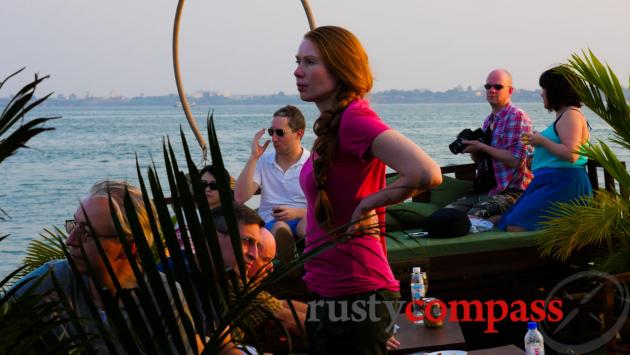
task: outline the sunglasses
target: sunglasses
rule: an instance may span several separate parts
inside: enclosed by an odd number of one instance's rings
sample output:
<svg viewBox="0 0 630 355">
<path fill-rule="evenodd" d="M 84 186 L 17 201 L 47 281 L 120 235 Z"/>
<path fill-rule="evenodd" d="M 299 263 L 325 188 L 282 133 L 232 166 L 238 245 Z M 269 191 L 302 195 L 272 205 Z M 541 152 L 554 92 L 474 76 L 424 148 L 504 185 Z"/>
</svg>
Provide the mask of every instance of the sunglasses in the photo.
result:
<svg viewBox="0 0 630 355">
<path fill-rule="evenodd" d="M 274 135 L 274 133 L 279 137 L 284 137 L 287 132 L 283 129 L 277 129 L 269 128 L 267 131 L 270 137 Z"/>
<path fill-rule="evenodd" d="M 498 91 L 502 90 L 506 86 L 499 84 L 485 84 L 484 87 L 487 90 L 491 90 L 489 89 L 493 88 Z"/>
<path fill-rule="evenodd" d="M 202 189 L 204 190 L 208 188 L 210 188 L 210 190 L 218 190 L 218 186 L 216 182 L 217 181 L 210 182 L 202 180 L 201 183 Z"/>
</svg>

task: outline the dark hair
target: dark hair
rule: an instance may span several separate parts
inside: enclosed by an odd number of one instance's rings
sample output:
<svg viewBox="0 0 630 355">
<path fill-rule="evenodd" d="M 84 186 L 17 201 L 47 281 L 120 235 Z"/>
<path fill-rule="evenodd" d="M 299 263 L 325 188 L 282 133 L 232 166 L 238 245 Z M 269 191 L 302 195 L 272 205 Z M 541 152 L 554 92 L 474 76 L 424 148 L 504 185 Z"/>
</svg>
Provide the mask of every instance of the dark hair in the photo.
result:
<svg viewBox="0 0 630 355">
<path fill-rule="evenodd" d="M 208 166 L 204 166 L 199 172 L 199 176 L 201 176 L 206 173 L 210 173 L 211 174 L 216 178 L 218 174 L 220 171 L 218 168 L 213 165 L 206 165 Z M 225 176 L 226 174 L 229 178 L 230 177 L 229 172 L 225 169 L 223 169 Z"/>
<path fill-rule="evenodd" d="M 212 165 L 207 165 L 202 168 L 199 172 L 199 176 L 201 177 L 202 176 L 206 173 L 210 173 L 216 180 L 218 173 L 219 175 L 220 171 L 216 166 Z M 230 183 L 230 189 L 233 193 L 235 182 L 233 178 L 226 169 L 223 169 L 223 173 L 227 176 Z M 192 189 L 192 185 L 191 188 Z M 191 191 L 192 194 L 192 190 Z"/>
<path fill-rule="evenodd" d="M 548 70 L 542 73 L 539 80 L 540 87 L 546 90 L 546 99 L 551 109 L 556 110 L 560 109 L 563 106 L 572 106 L 581 107 L 582 105 L 578 95 L 570 84 L 570 80 L 576 80 L 575 76 L 569 72 L 564 70 L 559 66 Z"/>
<path fill-rule="evenodd" d="M 342 113 L 352 101 L 362 98 L 372 89 L 373 77 L 369 65 L 367 54 L 359 40 L 349 31 L 343 28 L 334 26 L 322 26 L 308 32 L 304 37 L 313 43 L 319 51 L 324 65 L 337 81 L 336 96 L 332 109 L 323 111 L 314 124 L 314 132 L 317 137 L 314 143 L 313 150 L 318 156 L 313 162 L 314 176 L 317 188 L 319 193 L 315 203 L 315 218 L 324 229 L 330 231 L 333 227 L 332 221 L 333 209 L 325 189 L 328 172 L 332 164 L 337 145 L 339 127 Z"/>
<path fill-rule="evenodd" d="M 294 131 L 300 130 L 305 130 L 305 119 L 301 111 L 297 107 L 290 105 L 286 105 L 276 111 L 273 115 L 273 117 L 279 116 L 280 117 L 286 117 L 288 120 L 288 124 L 290 128 Z"/>
<path fill-rule="evenodd" d="M 245 205 L 239 204 L 234 204 L 234 212 L 237 222 L 242 224 L 249 225 L 255 224 L 263 228 L 265 224 L 262 218 L 253 210 Z M 217 231 L 223 234 L 227 234 L 228 230 L 224 215 L 222 208 L 217 208 L 212 210 L 212 217 Z"/>
</svg>

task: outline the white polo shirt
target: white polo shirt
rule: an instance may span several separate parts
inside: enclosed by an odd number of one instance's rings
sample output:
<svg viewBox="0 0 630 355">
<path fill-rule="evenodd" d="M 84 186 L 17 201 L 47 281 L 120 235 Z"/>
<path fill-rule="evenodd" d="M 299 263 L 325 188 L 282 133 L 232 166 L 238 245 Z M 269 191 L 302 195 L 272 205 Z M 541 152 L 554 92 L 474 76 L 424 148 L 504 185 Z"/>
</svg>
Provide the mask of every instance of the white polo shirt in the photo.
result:
<svg viewBox="0 0 630 355">
<path fill-rule="evenodd" d="M 299 181 L 300 173 L 303 166 L 309 157 L 310 153 L 306 148 L 303 147 L 303 152 L 299 160 L 285 171 L 276 163 L 276 155 L 275 151 L 271 151 L 264 154 L 260 157 L 257 163 L 253 178 L 254 182 L 261 187 L 261 197 L 259 210 L 259 214 L 266 223 L 273 220 L 272 213 L 272 207 L 283 205 L 299 208 L 306 208 L 306 198 L 300 186 Z"/>
</svg>

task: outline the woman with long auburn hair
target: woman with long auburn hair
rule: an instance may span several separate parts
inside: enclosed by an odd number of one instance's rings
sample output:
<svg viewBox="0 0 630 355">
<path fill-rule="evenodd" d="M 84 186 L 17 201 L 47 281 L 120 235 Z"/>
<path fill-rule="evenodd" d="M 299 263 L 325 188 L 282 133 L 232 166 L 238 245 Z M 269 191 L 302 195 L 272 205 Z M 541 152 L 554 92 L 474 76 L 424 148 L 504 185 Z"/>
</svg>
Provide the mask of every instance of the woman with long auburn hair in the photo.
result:
<svg viewBox="0 0 630 355">
<path fill-rule="evenodd" d="M 302 169 L 300 182 L 307 199 L 307 234 L 305 252 L 311 251 L 329 240 L 342 238 L 344 241 L 312 257 L 305 265 L 305 282 L 316 298 L 329 301 L 310 305 L 306 325 L 310 350 L 312 354 L 346 353 L 377 354 L 386 352 L 386 344 L 391 334 L 390 319 L 384 300 L 396 300 L 399 296 L 399 283 L 395 278 L 386 258 L 384 238 L 384 206 L 401 202 L 423 190 L 441 184 L 440 168 L 421 148 L 383 122 L 363 97 L 371 90 L 373 81 L 366 52 L 357 38 L 350 32 L 340 27 L 324 26 L 308 32 L 301 43 L 296 56 L 297 67 L 294 73 L 301 100 L 315 103 L 321 114 L 313 126 L 316 137 L 311 157 Z M 399 180 L 386 187 L 385 178 L 386 165 L 399 172 Z M 352 313 L 362 307 L 376 310 L 361 318 L 361 312 Z M 346 309 L 347 317 L 334 318 Z"/>
</svg>

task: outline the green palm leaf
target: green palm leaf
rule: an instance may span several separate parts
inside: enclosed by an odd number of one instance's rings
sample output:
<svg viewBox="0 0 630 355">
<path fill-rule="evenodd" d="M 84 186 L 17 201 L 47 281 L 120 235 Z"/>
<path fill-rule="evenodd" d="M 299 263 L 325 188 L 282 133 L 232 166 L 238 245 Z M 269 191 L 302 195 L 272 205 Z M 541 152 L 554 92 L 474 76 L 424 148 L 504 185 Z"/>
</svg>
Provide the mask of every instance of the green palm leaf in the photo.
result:
<svg viewBox="0 0 630 355">
<path fill-rule="evenodd" d="M 87 351 L 93 338 L 90 334 L 80 333 L 61 342 L 54 341 L 51 331 L 55 328 L 62 325 L 80 327 L 81 320 L 67 303 L 61 302 L 47 302 L 48 297 L 55 293 L 62 294 L 63 292 L 58 286 L 44 293 L 35 292 L 45 278 L 26 280 L 6 290 L 17 275 L 23 272 L 24 267 L 20 267 L 0 281 L 0 354 L 43 353 L 78 353 Z M 18 298 L 12 297 L 19 291 L 23 294 Z M 52 277 L 54 282 L 54 275 L 44 275 Z"/>
<path fill-rule="evenodd" d="M 575 201 L 560 203 L 555 204 L 548 219 L 543 222 L 544 232 L 539 237 L 540 250 L 542 255 L 551 255 L 564 261 L 574 252 L 589 245 L 613 247 L 620 236 L 627 235 L 630 230 L 630 225 L 625 217 L 630 211 L 630 204 L 618 196 L 605 191 L 596 191 L 593 197 L 583 197 Z"/>
<path fill-rule="evenodd" d="M 35 79 L 18 91 L 9 102 L 0 115 L 0 162 L 10 156 L 19 148 L 26 147 L 26 143 L 35 136 L 45 131 L 55 129 L 41 126 L 49 120 L 58 118 L 60 117 L 51 117 L 37 118 L 27 122 L 19 127 L 8 136 L 4 137 L 12 127 L 26 115 L 29 111 L 43 103 L 52 93 L 51 93 L 33 102 L 29 102 L 33 99 L 37 85 L 49 77 L 47 76 L 39 78 L 35 74 Z M 11 78 L 25 69 L 23 68 L 18 71 L 10 75 L 0 83 L 0 88 Z"/>
<path fill-rule="evenodd" d="M 600 163 L 605 170 L 618 182 L 621 188 L 620 194 L 626 199 L 628 198 L 628 187 L 630 187 L 630 175 L 627 170 L 625 164 L 621 162 L 607 144 L 602 141 L 598 141 L 598 144 L 583 147 L 581 153 L 594 160 Z"/>
<path fill-rule="evenodd" d="M 576 77 L 568 76 L 573 86 L 585 105 L 600 117 L 613 128 L 615 135 L 612 141 L 627 149 L 630 149 L 630 110 L 622 87 L 617 77 L 612 70 L 607 64 L 603 64 L 589 49 L 588 53 L 582 52 L 583 58 L 576 54 L 572 55 L 568 65 L 563 69 L 576 75 Z"/>
<path fill-rule="evenodd" d="M 29 244 L 26 251 L 26 255 L 21 263 L 25 267 L 22 272 L 18 276 L 19 279 L 47 262 L 55 260 L 62 260 L 66 258 L 60 245 L 66 240 L 66 235 L 60 229 L 55 226 L 54 228 L 54 232 L 48 229 L 44 229 L 43 233 L 39 233 L 40 239 L 33 239 Z"/>
</svg>

